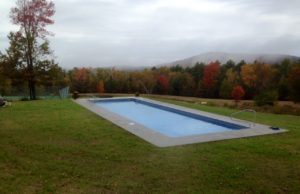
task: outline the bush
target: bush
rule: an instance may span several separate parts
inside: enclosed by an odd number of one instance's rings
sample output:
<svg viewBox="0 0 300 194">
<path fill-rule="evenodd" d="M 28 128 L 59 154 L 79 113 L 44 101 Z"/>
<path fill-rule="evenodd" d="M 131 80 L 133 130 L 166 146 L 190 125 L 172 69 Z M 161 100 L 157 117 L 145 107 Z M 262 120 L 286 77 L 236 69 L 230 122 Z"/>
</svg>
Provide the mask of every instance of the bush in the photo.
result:
<svg viewBox="0 0 300 194">
<path fill-rule="evenodd" d="M 76 92 L 73 92 L 72 98 L 75 99 L 79 98 L 79 92 L 75 91 Z"/>
<path fill-rule="evenodd" d="M 256 96 L 255 96 L 254 100 L 256 105 L 258 106 L 262 106 L 267 105 L 273 106 L 278 99 L 278 93 L 275 91 L 266 91 L 268 92 L 263 92 Z"/>
<path fill-rule="evenodd" d="M 139 91 L 138 93 L 137 91 L 135 94 L 136 97 L 139 97 L 140 95 Z"/>
<path fill-rule="evenodd" d="M 23 97 L 19 100 L 24 101 L 29 101 L 29 98 L 27 97 Z"/>
<path fill-rule="evenodd" d="M 4 106 L 5 105 L 5 101 L 1 98 L 0 99 L 0 107 Z"/>
</svg>

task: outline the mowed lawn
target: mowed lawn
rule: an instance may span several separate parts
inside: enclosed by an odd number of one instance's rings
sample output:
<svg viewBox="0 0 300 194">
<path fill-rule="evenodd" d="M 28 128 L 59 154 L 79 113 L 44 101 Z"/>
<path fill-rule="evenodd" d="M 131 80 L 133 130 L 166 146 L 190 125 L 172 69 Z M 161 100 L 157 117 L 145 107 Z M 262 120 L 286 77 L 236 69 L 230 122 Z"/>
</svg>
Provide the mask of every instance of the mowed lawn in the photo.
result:
<svg viewBox="0 0 300 194">
<path fill-rule="evenodd" d="M 278 126 L 289 129 L 288 133 L 250 138 L 237 139 L 206 143 L 164 148 L 158 148 L 131 134 L 81 107 L 70 100 L 40 100 L 31 102 L 14 102 L 12 106 L 0 109 L 0 193 L 142 193 L 300 193 L 300 117 L 294 116 L 259 113 L 257 121 L 264 124 Z M 167 100 L 171 103 L 225 115 L 229 115 L 233 110 L 223 108 L 206 106 L 183 102 Z"/>
</svg>

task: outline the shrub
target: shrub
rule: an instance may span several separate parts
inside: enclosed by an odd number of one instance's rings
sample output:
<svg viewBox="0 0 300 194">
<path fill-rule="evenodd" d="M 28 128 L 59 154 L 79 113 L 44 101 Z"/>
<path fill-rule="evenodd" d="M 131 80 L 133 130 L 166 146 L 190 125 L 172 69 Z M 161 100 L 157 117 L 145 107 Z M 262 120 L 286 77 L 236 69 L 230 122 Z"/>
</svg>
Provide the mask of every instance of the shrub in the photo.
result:
<svg viewBox="0 0 300 194">
<path fill-rule="evenodd" d="M 256 96 L 255 96 L 254 100 L 256 105 L 258 106 L 262 106 L 267 105 L 273 106 L 278 99 L 278 93 L 275 91 L 265 91 L 267 92 L 263 92 Z"/>
<path fill-rule="evenodd" d="M 24 101 L 29 101 L 29 98 L 27 97 L 23 97 L 19 100 Z"/>
<path fill-rule="evenodd" d="M 96 88 L 97 92 L 100 94 L 104 93 L 105 89 L 103 80 L 100 80 L 97 85 Z"/>
<path fill-rule="evenodd" d="M 5 105 L 5 101 L 1 98 L 0 99 L 0 107 L 4 106 Z"/>
<path fill-rule="evenodd" d="M 75 91 L 74 90 L 72 97 L 74 99 L 80 98 L 79 97 L 79 92 Z"/>
<path fill-rule="evenodd" d="M 135 94 L 136 97 L 139 97 L 140 95 L 139 91 L 138 93 L 137 91 Z"/>
</svg>

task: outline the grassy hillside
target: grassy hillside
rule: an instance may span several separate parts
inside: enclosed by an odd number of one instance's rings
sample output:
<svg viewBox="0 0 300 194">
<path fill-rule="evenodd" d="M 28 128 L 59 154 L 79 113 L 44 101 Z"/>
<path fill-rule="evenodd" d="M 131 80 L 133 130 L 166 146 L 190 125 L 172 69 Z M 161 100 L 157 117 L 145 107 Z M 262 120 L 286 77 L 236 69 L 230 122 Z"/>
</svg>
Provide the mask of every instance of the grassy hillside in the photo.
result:
<svg viewBox="0 0 300 194">
<path fill-rule="evenodd" d="M 300 193 L 300 116 L 278 115 L 258 113 L 258 122 L 288 128 L 290 132 L 282 134 L 230 140 L 166 148 L 158 148 L 129 133 L 83 108 L 69 100 L 45 100 L 30 102 L 14 102 L 12 106 L 0 109 L 0 193 L 134 193 L 197 193 L 201 192 L 208 193 Z M 212 107 L 177 101 L 166 100 L 171 103 L 226 115 L 234 110 L 224 108 Z"/>
</svg>

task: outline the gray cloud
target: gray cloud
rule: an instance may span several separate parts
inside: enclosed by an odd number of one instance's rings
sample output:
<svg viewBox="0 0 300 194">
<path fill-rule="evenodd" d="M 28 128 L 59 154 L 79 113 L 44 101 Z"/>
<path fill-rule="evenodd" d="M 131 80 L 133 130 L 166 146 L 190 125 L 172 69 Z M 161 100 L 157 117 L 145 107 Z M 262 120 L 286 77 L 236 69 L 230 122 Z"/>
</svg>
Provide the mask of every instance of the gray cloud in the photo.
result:
<svg viewBox="0 0 300 194">
<path fill-rule="evenodd" d="M 126 65 L 145 66 L 154 65 L 175 60 L 209 51 L 278 53 L 296 55 L 300 55 L 300 17 L 299 13 L 300 1 L 296 0 L 283 1 L 279 0 L 268 0 L 264 1 L 256 0 L 228 0 L 224 1 L 218 0 L 187 0 L 183 1 L 177 0 L 55 0 L 56 8 L 55 25 L 49 26 L 49 30 L 55 33 L 55 37 L 50 37 L 51 45 L 60 64 L 65 67 L 82 66 L 97 66 Z M 7 40 L 3 39 L 13 27 L 9 23 L 8 16 L 10 8 L 14 4 L 0 2 L 0 49 L 3 50 L 7 44 Z"/>
</svg>

